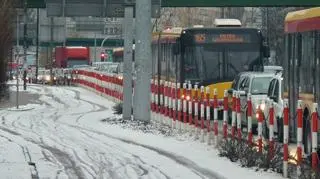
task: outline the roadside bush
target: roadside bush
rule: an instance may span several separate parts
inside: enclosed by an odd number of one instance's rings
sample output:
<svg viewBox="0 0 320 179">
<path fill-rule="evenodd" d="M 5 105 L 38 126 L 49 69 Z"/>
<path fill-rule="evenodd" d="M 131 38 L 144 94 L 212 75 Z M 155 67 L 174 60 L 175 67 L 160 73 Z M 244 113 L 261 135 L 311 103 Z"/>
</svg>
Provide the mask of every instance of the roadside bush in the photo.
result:
<svg viewBox="0 0 320 179">
<path fill-rule="evenodd" d="M 228 138 L 228 139 L 224 140 L 226 139 L 221 140 L 218 146 L 219 154 L 219 156 L 226 157 L 232 161 L 233 162 L 240 162 L 241 166 L 244 167 L 253 167 L 258 165 L 258 159 L 260 155 L 255 147 L 253 146 L 248 145 L 247 141 L 245 140 L 241 140 Z"/>
<path fill-rule="evenodd" d="M 259 170 L 269 171 L 268 170 L 280 173 L 283 173 L 283 148 L 281 143 L 273 143 L 273 150 L 270 150 L 268 143 L 264 145 L 261 153 L 258 152 L 257 146 L 250 146 L 245 139 L 245 135 L 242 140 L 234 139 L 234 140 L 229 137 L 228 139 L 223 139 L 220 141 L 218 146 L 219 156 L 228 158 L 233 162 L 239 162 L 242 167 L 250 168 L 255 167 Z M 301 164 L 301 173 L 299 177 L 297 177 L 297 166 L 294 164 L 297 162 L 295 156 L 289 156 L 289 167 L 288 172 L 289 178 L 310 179 L 320 179 L 319 167 L 317 171 L 313 171 L 311 165 L 311 159 L 310 157 L 303 160 Z"/>
<path fill-rule="evenodd" d="M 114 105 L 113 108 L 114 113 L 112 114 L 116 114 L 121 115 L 123 112 L 123 104 L 122 103 L 118 103 Z"/>
</svg>

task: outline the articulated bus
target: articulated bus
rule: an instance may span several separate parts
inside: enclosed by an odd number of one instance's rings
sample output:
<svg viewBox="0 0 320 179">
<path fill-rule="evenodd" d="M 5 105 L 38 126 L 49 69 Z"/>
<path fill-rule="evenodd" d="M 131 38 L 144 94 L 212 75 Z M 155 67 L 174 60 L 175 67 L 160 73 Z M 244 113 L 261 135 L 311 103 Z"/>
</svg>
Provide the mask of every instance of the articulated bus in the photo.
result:
<svg viewBox="0 0 320 179">
<path fill-rule="evenodd" d="M 227 19 L 226 21 L 219 19 L 220 26 L 218 25 L 212 28 L 202 27 L 184 28 L 174 28 L 165 30 L 161 32 L 153 33 L 152 48 L 152 58 L 153 62 L 152 75 L 154 80 L 164 80 L 182 84 L 184 82 L 206 86 L 209 86 L 211 92 L 215 87 L 218 92 L 218 98 L 220 101 L 223 99 L 224 91 L 230 89 L 233 81 L 237 74 L 244 71 L 263 71 L 264 62 L 264 58 L 269 57 L 269 49 L 260 30 L 253 28 L 249 28 L 239 27 L 241 23 L 232 24 L 234 20 Z M 210 97 L 213 98 L 213 92 Z"/>
<path fill-rule="evenodd" d="M 312 8 L 288 13 L 285 19 L 286 47 L 286 58 L 283 65 L 284 69 L 284 97 L 289 98 L 290 116 L 291 116 L 292 136 L 296 136 L 296 122 L 295 117 L 298 97 L 303 101 L 303 114 L 304 118 L 303 129 L 303 141 L 306 154 L 311 151 L 311 122 L 312 103 L 316 102 L 320 105 L 320 7 Z"/>
</svg>

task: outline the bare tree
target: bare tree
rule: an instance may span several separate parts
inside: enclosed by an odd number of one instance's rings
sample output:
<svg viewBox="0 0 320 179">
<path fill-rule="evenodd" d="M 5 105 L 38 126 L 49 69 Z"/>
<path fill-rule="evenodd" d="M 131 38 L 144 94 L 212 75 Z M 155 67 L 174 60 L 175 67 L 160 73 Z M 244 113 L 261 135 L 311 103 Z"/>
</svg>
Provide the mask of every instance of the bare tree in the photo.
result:
<svg viewBox="0 0 320 179">
<path fill-rule="evenodd" d="M 15 11 L 13 8 L 13 1 L 11 0 L 1 0 L 0 3 L 0 28 L 1 26 L 0 33 L 0 95 L 5 89 L 5 83 L 7 79 L 7 74 L 6 74 L 8 59 L 11 58 L 10 52 L 12 48 L 13 30 L 12 22 L 14 17 L 15 17 Z"/>
<path fill-rule="evenodd" d="M 263 24 L 262 25 L 262 29 L 266 37 L 267 37 L 270 48 L 274 53 L 275 51 L 275 61 L 272 61 L 273 65 L 282 65 L 282 62 L 284 58 L 285 51 L 284 30 L 284 21 L 286 16 L 288 12 L 298 10 L 303 8 L 288 7 L 284 8 L 285 7 L 263 7 L 265 8 L 261 8 L 262 16 L 262 20 Z"/>
<path fill-rule="evenodd" d="M 161 15 L 159 19 L 157 19 L 154 26 L 158 26 L 157 27 L 156 29 L 161 30 L 165 28 L 166 27 L 191 27 L 194 25 L 203 25 L 208 27 L 213 26 L 214 20 L 215 18 L 219 17 L 219 9 L 217 8 L 162 8 L 161 11 Z"/>
</svg>

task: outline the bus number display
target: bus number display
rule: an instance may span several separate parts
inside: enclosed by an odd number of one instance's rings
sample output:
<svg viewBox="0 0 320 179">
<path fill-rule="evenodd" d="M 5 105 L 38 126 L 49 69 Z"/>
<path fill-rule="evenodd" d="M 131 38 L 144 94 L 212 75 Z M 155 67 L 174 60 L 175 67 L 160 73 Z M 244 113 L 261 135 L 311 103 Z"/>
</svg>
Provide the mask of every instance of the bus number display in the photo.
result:
<svg viewBox="0 0 320 179">
<path fill-rule="evenodd" d="M 197 34 L 194 36 L 196 44 L 197 43 L 250 43 L 250 35 L 248 34 Z"/>
<path fill-rule="evenodd" d="M 235 35 L 236 34 L 219 34 L 221 35 L 217 35 L 213 36 L 212 41 L 212 42 L 219 43 L 231 42 L 236 43 L 243 43 L 244 41 L 243 37 Z"/>
</svg>

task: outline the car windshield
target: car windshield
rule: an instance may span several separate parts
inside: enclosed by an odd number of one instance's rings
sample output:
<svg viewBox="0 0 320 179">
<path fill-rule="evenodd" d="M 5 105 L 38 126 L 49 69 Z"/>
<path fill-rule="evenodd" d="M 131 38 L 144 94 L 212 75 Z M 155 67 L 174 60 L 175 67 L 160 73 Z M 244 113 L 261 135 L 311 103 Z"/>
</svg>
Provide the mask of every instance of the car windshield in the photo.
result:
<svg viewBox="0 0 320 179">
<path fill-rule="evenodd" d="M 252 95 L 257 94 L 267 94 L 268 92 L 269 84 L 272 78 L 273 77 L 255 77 L 254 79 L 253 77 L 251 88 L 251 93 Z"/>
</svg>

